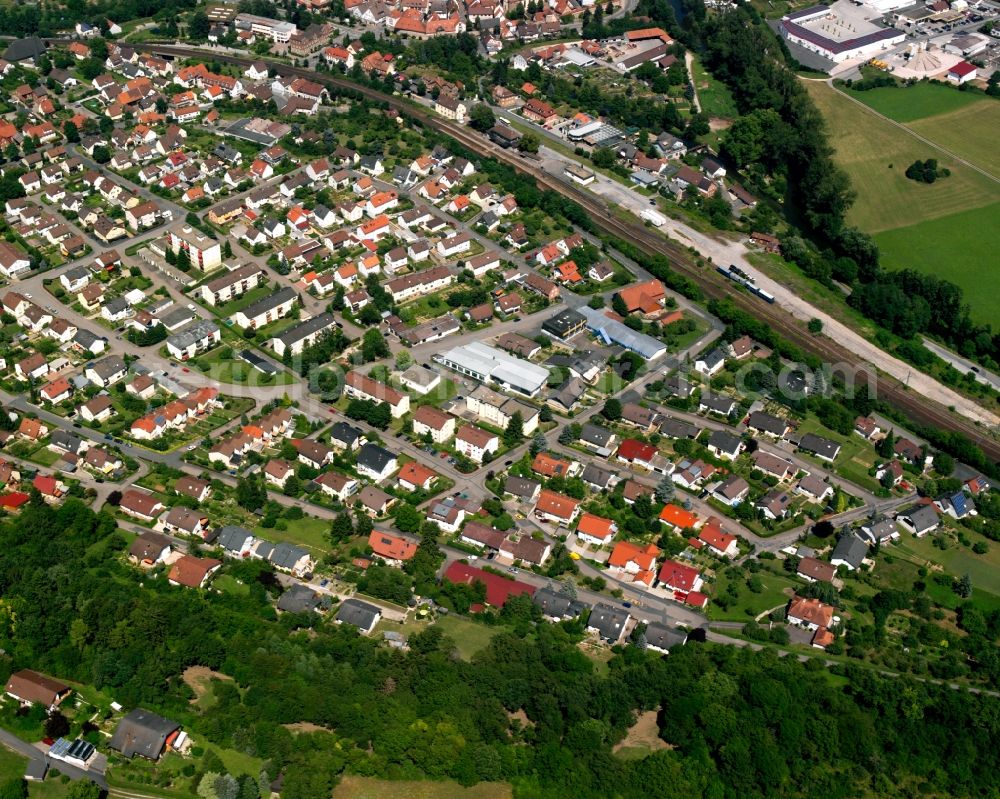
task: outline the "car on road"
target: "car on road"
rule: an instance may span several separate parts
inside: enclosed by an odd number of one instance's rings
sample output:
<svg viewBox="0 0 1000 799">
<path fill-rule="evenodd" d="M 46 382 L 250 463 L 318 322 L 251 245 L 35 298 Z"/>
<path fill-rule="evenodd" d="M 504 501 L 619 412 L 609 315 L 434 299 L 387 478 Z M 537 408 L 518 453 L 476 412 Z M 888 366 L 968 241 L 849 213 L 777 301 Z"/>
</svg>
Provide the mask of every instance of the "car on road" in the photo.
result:
<svg viewBox="0 0 1000 799">
<path fill-rule="evenodd" d="M 517 567 L 512 566 L 508 568 L 508 572 L 512 574 L 519 574 L 519 570 L 520 571 Z"/>
<path fill-rule="evenodd" d="M 108 441 L 112 441 L 113 439 L 113 437 L 109 434 L 105 434 L 104 436 L 104 440 Z"/>
<path fill-rule="evenodd" d="M 81 428 L 82 426 L 83 425 L 79 422 L 74 422 L 73 425 L 74 428 Z"/>
<path fill-rule="evenodd" d="M 632 602 L 628 601 L 623 601 L 622 606 L 626 608 L 631 608 L 632 606 Z"/>
<path fill-rule="evenodd" d="M 510 466 L 512 465 L 513 461 L 511 460 L 507 460 L 504 465 L 509 467 Z"/>
<path fill-rule="evenodd" d="M 189 445 L 186 449 L 186 451 L 191 451 L 197 448 L 198 444 L 194 443 Z"/>
<path fill-rule="evenodd" d="M 182 367 L 182 371 L 185 373 L 190 373 L 190 369 L 186 367 Z"/>
<path fill-rule="evenodd" d="M 651 198 L 649 201 L 649 204 L 655 206 L 657 202 L 655 198 Z"/>
</svg>

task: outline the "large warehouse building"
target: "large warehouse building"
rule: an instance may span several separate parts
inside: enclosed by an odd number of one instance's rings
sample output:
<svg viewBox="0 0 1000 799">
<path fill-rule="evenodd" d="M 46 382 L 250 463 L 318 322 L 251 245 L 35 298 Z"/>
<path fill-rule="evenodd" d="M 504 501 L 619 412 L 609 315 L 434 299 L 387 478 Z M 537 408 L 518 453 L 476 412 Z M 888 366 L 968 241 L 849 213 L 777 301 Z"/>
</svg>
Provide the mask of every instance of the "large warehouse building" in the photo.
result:
<svg viewBox="0 0 1000 799">
<path fill-rule="evenodd" d="M 874 57 L 905 41 L 905 33 L 894 28 L 884 28 L 865 19 L 855 10 L 835 9 L 825 5 L 819 5 L 783 16 L 780 25 L 782 36 L 787 40 L 836 63 L 853 59 Z"/>
<path fill-rule="evenodd" d="M 511 391 L 530 397 L 536 396 L 546 384 L 549 376 L 548 370 L 523 359 L 517 358 L 493 347 L 477 342 L 453 348 L 433 356 L 434 360 L 452 370 L 471 377 L 483 383 L 494 382 Z"/>
</svg>

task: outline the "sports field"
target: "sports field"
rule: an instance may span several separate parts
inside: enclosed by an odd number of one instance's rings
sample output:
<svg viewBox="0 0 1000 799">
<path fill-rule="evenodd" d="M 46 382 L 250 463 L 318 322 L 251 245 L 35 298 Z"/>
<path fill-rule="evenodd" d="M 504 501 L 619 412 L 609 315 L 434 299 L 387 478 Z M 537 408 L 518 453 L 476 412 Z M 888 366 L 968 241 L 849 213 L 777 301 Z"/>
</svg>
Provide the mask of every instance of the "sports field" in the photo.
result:
<svg viewBox="0 0 1000 799">
<path fill-rule="evenodd" d="M 933 83 L 923 82 L 907 87 L 882 87 L 863 92 L 851 91 L 851 96 L 893 120 L 904 123 L 934 115 L 945 114 L 971 105 L 985 102 L 1000 106 L 1000 102 L 986 98 L 982 95 L 959 91 L 953 88 Z"/>
<path fill-rule="evenodd" d="M 910 267 L 954 281 L 964 288 L 975 318 L 981 321 L 996 320 L 1000 291 L 1000 270 L 988 268 L 996 260 L 988 241 L 1000 215 L 1000 182 L 964 165 L 908 133 L 907 129 L 886 121 L 823 82 L 808 81 L 806 87 L 826 119 L 836 160 L 849 175 L 857 197 L 849 213 L 849 221 L 877 238 L 884 264 L 890 268 Z M 967 103 L 967 93 L 952 92 L 962 104 L 949 97 L 941 102 L 949 111 L 907 123 L 923 135 L 984 169 L 997 162 L 995 135 L 988 130 L 1000 104 L 976 95 Z M 906 179 L 905 170 L 913 161 L 936 157 L 940 166 L 951 169 L 951 175 L 929 185 Z M 895 103 L 897 98 L 880 99 L 875 91 L 850 95 L 864 98 L 869 106 Z M 939 98 L 936 91 L 915 95 L 922 114 Z M 910 89 L 880 90 L 906 94 Z M 933 90 L 950 91 L 944 87 L 926 87 Z M 867 95 L 876 95 L 875 101 L 868 102 Z"/>
</svg>

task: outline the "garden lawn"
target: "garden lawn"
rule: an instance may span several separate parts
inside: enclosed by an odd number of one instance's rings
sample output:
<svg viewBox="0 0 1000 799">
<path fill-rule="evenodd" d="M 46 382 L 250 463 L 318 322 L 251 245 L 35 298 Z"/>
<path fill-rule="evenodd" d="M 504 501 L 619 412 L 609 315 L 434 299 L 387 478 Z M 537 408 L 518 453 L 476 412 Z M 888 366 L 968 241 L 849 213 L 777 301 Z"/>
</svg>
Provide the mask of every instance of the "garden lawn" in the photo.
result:
<svg viewBox="0 0 1000 799">
<path fill-rule="evenodd" d="M 851 96 L 883 115 L 898 122 L 905 123 L 931 116 L 946 114 L 978 103 L 992 103 L 1000 107 L 1000 103 L 985 98 L 981 95 L 960 91 L 955 88 L 929 83 L 919 83 L 909 87 L 882 87 L 866 91 L 849 91 Z"/>
<path fill-rule="evenodd" d="M 500 632 L 499 628 L 491 627 L 453 615 L 449 615 L 439 619 L 436 624 L 455 644 L 462 658 L 468 660 L 476 653 L 486 647 L 494 635 Z"/>
<path fill-rule="evenodd" d="M 287 542 L 300 545 L 318 553 L 325 553 L 329 548 L 327 537 L 330 522 L 315 517 L 305 516 L 301 519 L 283 519 L 287 526 L 285 530 L 274 528 L 269 529 L 261 527 L 257 527 L 254 532 L 260 537 L 275 542 Z"/>
<path fill-rule="evenodd" d="M 23 757 L 4 746 L 0 746 L 0 783 L 23 776 L 27 762 L 27 758 Z"/>
<path fill-rule="evenodd" d="M 284 368 L 274 377 L 267 377 L 248 363 L 238 358 L 236 352 L 238 345 L 233 345 L 233 357 L 226 359 L 221 358 L 219 354 L 220 347 L 196 359 L 191 363 L 217 382 L 251 387 L 260 386 L 280 386 L 293 384 L 296 380 Z M 207 369 L 200 369 L 204 363 Z"/>
<path fill-rule="evenodd" d="M 979 591 L 993 595 L 995 601 L 1000 605 L 1000 545 L 996 542 L 988 542 L 989 551 L 983 555 L 977 555 L 968 548 L 950 539 L 948 548 L 944 550 L 939 549 L 933 544 L 934 536 L 930 535 L 922 538 L 906 535 L 900 543 L 890 551 L 898 550 L 901 554 L 919 562 L 929 561 L 940 565 L 950 574 L 959 577 L 968 572 L 973 584 L 974 598 Z M 977 534 L 967 533 L 972 540 L 986 540 Z"/>
<path fill-rule="evenodd" d="M 800 425 L 797 432 L 800 436 L 810 432 L 841 444 L 841 450 L 833 465 L 833 470 L 839 475 L 870 491 L 876 491 L 879 487 L 878 482 L 866 473 L 874 465 L 877 455 L 872 445 L 855 435 L 842 435 L 825 427 L 815 417 L 808 417 Z M 822 468 L 828 468 L 829 464 L 801 451 L 800 456 Z"/>
<path fill-rule="evenodd" d="M 759 614 L 777 607 L 786 604 L 791 594 L 800 583 L 791 576 L 780 575 L 764 570 L 756 573 L 763 585 L 763 590 L 759 593 L 752 592 L 747 585 L 747 580 L 752 574 L 741 572 L 733 581 L 720 570 L 712 592 L 712 596 L 722 596 L 730 582 L 734 582 L 739 590 L 736 601 L 725 610 L 712 602 L 708 611 L 710 619 L 717 621 L 749 621 Z"/>
</svg>

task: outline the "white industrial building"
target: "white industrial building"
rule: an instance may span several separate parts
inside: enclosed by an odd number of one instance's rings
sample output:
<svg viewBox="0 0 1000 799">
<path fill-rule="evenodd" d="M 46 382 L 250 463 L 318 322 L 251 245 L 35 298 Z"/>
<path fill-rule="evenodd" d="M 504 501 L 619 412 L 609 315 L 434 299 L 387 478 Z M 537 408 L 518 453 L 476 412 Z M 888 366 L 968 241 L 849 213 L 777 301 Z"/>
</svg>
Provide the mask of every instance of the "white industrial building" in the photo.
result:
<svg viewBox="0 0 1000 799">
<path fill-rule="evenodd" d="M 856 10 L 844 11 L 824 5 L 819 5 L 783 16 L 780 25 L 781 34 L 787 40 L 836 63 L 854 59 L 874 57 L 903 42 L 906 34 L 894 28 L 883 28 L 859 16 Z M 888 7 L 878 13 L 884 13 L 911 3 L 894 0 L 885 0 Z"/>
<path fill-rule="evenodd" d="M 549 374 L 547 369 L 508 354 L 500 350 L 478 342 L 473 342 L 468 344 L 453 348 L 434 356 L 435 361 L 461 374 L 467 375 L 483 383 L 494 382 L 509 390 L 530 397 L 536 396 L 546 384 Z"/>
</svg>

